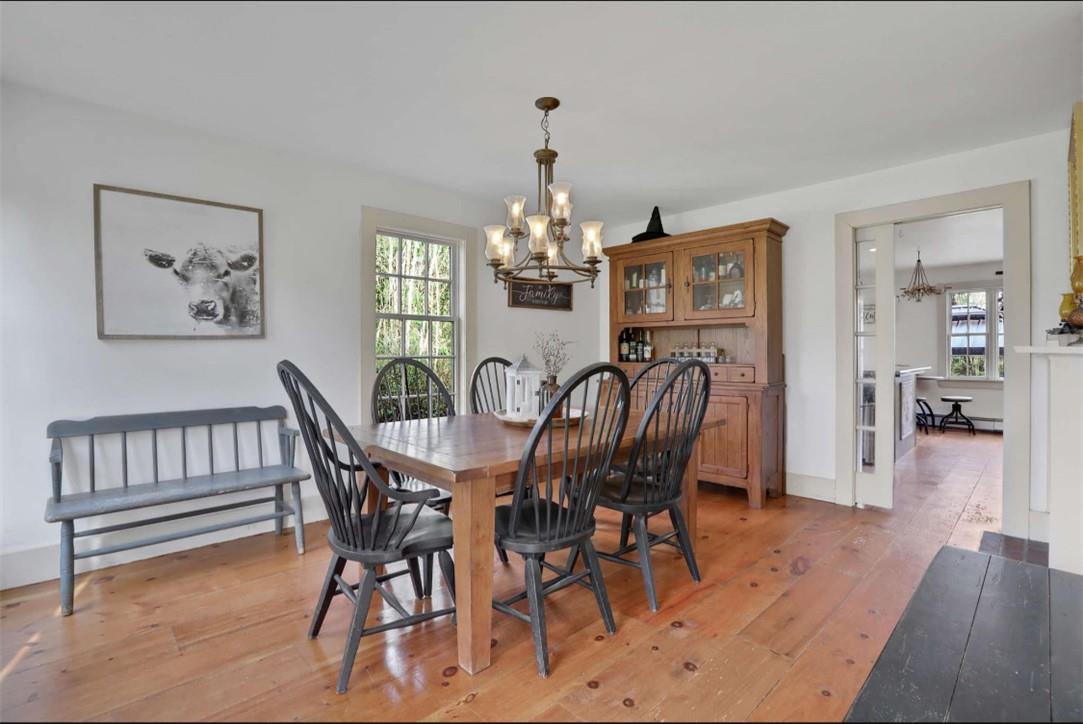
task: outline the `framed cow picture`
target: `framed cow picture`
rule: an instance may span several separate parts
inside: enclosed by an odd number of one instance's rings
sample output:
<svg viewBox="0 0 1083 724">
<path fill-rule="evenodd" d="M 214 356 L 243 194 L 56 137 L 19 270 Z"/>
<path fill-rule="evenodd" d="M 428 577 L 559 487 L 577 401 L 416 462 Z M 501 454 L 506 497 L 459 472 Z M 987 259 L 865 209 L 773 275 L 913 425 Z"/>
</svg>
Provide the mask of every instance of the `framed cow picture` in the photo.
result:
<svg viewBox="0 0 1083 724">
<path fill-rule="evenodd" d="M 103 339 L 214 339 L 261 338 L 265 336 L 262 218 L 262 209 L 103 185 L 94 185 L 94 216 L 98 338 Z"/>
</svg>

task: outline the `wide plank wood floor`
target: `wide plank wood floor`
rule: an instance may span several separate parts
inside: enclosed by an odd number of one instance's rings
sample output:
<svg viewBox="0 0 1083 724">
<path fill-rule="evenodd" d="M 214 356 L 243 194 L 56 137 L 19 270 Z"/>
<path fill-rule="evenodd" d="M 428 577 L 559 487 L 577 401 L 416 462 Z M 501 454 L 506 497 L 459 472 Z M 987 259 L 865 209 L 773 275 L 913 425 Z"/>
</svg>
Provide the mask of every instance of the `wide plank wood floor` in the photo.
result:
<svg viewBox="0 0 1083 724">
<path fill-rule="evenodd" d="M 529 626 L 494 613 L 493 666 L 473 678 L 456 668 L 455 629 L 448 618 L 363 639 L 348 694 L 340 696 L 333 690 L 348 622 L 347 602 L 336 599 L 318 641 L 305 638 L 307 623 L 326 566 L 325 523 L 308 526 L 308 553 L 296 557 L 290 536 L 260 535 L 84 574 L 77 578 L 75 616 L 59 617 L 55 581 L 0 592 L 0 717 L 4 720 L 537 720 L 842 720 L 935 553 L 946 542 L 976 550 L 982 531 L 999 529 L 1000 436 L 929 435 L 899 463 L 894 511 L 854 510 L 794 497 L 770 501 L 763 510 L 749 510 L 741 493 L 702 485 L 697 553 L 704 581 L 694 585 L 677 551 L 662 546 L 654 556 L 661 611 L 650 613 L 637 570 L 602 562 L 618 626 L 617 635 L 606 635 L 590 592 L 574 586 L 546 598 L 553 674 L 545 681 L 536 676 Z M 522 567 L 494 565 L 496 595 L 522 589 Z M 598 549 L 615 548 L 618 521 L 601 513 Z M 447 593 L 439 586 L 430 605 L 445 606 Z M 375 605 L 369 621 L 396 615 Z M 396 589 L 411 600 L 408 581 L 397 578 Z"/>
</svg>

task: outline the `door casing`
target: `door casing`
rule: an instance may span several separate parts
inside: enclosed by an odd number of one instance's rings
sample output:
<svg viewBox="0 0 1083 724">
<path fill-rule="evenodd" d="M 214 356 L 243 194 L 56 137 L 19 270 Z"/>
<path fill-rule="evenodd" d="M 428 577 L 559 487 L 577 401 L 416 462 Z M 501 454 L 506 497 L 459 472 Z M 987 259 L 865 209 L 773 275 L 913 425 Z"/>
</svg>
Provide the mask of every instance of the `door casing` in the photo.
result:
<svg viewBox="0 0 1083 724">
<path fill-rule="evenodd" d="M 835 218 L 836 274 L 836 475 L 835 496 L 837 504 L 855 505 L 855 384 L 853 291 L 854 235 L 858 228 L 899 223 L 999 207 L 1003 211 L 1004 279 L 1005 297 L 1010 300 L 1005 309 L 1004 455 L 1002 533 L 1027 538 L 1030 532 L 1031 424 L 1031 361 L 1029 356 L 1014 351 L 1015 347 L 1031 344 L 1031 268 L 1030 181 L 1021 181 L 1007 184 L 839 214 Z"/>
</svg>

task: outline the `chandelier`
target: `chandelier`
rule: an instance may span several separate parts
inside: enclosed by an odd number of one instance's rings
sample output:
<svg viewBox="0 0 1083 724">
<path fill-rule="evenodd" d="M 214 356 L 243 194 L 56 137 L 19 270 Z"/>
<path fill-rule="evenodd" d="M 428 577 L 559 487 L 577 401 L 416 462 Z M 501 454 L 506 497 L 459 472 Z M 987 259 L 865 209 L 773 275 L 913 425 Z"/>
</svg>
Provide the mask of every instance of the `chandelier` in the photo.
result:
<svg viewBox="0 0 1083 724">
<path fill-rule="evenodd" d="M 922 262 L 920 258 L 920 248 L 917 249 L 917 261 L 910 281 L 907 287 L 901 289 L 901 296 L 908 300 L 919 302 L 926 296 L 941 295 L 947 287 L 931 284 L 927 276 Z"/>
<path fill-rule="evenodd" d="M 506 224 L 485 226 L 486 243 L 485 254 L 494 274 L 494 282 L 527 281 L 544 284 L 590 281 L 592 288 L 600 270 L 603 221 L 587 221 L 580 224 L 582 239 L 581 248 L 583 263 L 579 264 L 568 258 L 565 252 L 565 244 L 571 240 L 569 233 L 572 207 L 570 183 L 553 181 L 553 170 L 558 153 L 550 147 L 549 114 L 559 106 L 559 99 L 544 96 L 535 101 L 535 106 L 543 112 L 541 127 L 544 133 L 544 147 L 533 152 L 537 166 L 537 202 L 534 215 L 525 216 L 526 196 L 508 195 L 504 200 L 507 209 Z M 528 241 L 524 252 L 520 257 L 519 242 L 526 237 Z M 559 272 L 570 272 L 571 278 L 559 279 Z"/>
</svg>

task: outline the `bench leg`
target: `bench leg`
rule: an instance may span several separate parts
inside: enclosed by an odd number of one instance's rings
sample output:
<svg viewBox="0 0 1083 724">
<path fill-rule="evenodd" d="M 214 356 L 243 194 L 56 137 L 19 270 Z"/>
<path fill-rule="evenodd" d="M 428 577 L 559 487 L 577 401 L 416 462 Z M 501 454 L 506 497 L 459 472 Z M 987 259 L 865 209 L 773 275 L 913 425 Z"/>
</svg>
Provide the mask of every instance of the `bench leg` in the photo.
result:
<svg viewBox="0 0 1083 724">
<path fill-rule="evenodd" d="M 60 594 L 62 615 L 69 617 L 73 612 L 74 578 L 74 521 L 66 520 L 61 522 L 60 565 Z"/>
<path fill-rule="evenodd" d="M 275 490 L 274 494 L 275 500 L 275 513 L 281 513 L 283 509 L 284 494 L 283 493 L 283 485 L 275 485 Z M 280 517 L 275 519 L 275 535 L 282 535 L 284 526 L 283 519 Z"/>
<path fill-rule="evenodd" d="M 304 536 L 304 526 L 301 495 L 301 490 L 299 481 L 291 483 L 294 513 L 294 529 L 296 545 L 298 554 L 304 554 L 305 549 Z"/>
</svg>

